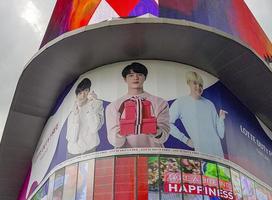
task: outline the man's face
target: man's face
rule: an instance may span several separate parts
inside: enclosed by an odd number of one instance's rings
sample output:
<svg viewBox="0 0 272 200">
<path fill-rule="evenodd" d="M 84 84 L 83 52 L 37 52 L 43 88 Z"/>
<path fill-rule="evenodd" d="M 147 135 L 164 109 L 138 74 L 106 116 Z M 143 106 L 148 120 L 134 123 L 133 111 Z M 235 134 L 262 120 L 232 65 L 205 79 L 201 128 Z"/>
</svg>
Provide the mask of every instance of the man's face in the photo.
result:
<svg viewBox="0 0 272 200">
<path fill-rule="evenodd" d="M 199 83 L 196 81 L 188 81 L 188 84 L 190 88 L 191 94 L 193 96 L 197 98 L 200 98 L 203 92 L 203 85 Z"/>
<path fill-rule="evenodd" d="M 90 89 L 87 88 L 81 91 L 77 94 L 77 101 L 79 105 L 80 106 L 84 105 L 87 101 L 90 90 Z"/>
<path fill-rule="evenodd" d="M 128 88 L 131 89 L 141 89 L 143 88 L 143 84 L 145 80 L 145 78 L 144 74 L 140 73 L 136 73 L 132 71 L 131 70 L 130 74 L 127 75 L 125 79 L 124 79 L 127 84 L 128 84 Z"/>
</svg>

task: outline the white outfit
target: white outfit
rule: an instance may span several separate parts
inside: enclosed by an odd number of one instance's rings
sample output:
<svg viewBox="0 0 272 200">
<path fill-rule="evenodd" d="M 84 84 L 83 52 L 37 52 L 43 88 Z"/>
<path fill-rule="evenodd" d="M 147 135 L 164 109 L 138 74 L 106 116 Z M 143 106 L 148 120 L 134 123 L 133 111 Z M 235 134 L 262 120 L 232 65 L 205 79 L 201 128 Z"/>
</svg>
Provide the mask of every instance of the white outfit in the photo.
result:
<svg viewBox="0 0 272 200">
<path fill-rule="evenodd" d="M 194 99 L 190 96 L 184 96 L 174 101 L 170 108 L 170 125 L 171 129 L 170 134 L 184 143 L 186 143 L 188 139 L 174 124 L 177 119 L 181 120 L 188 134 L 192 140 L 195 150 L 201 152 L 217 156 L 224 157 L 223 150 L 221 144 L 220 138 L 223 139 L 224 135 L 224 119 L 219 117 L 217 113 L 216 109 L 213 103 L 204 97 L 200 97 L 200 99 Z"/>
<path fill-rule="evenodd" d="M 68 142 L 67 149 L 68 149 L 68 153 L 73 154 L 81 154 L 87 151 L 94 150 L 99 145 L 100 141 L 98 131 L 102 126 L 104 122 L 104 114 L 103 103 L 99 100 L 94 99 L 88 101 L 85 105 L 81 106 L 77 112 L 76 107 L 72 110 L 68 117 L 67 132 L 66 138 Z"/>
</svg>

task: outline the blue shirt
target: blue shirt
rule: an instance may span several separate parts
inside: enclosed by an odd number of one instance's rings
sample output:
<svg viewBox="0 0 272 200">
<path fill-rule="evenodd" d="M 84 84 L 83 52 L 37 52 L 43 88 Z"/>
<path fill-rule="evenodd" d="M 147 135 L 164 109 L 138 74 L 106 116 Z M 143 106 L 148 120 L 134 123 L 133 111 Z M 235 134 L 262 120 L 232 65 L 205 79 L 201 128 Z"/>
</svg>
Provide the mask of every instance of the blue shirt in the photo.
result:
<svg viewBox="0 0 272 200">
<path fill-rule="evenodd" d="M 186 143 L 188 139 L 174 124 L 177 119 L 180 119 L 193 142 L 194 148 L 195 150 L 200 152 L 222 157 L 224 158 L 223 150 L 221 144 L 220 138 L 222 139 L 224 136 L 224 119 L 219 117 L 213 103 L 204 97 L 200 97 L 200 99 L 195 99 L 190 96 L 185 96 L 175 100 L 170 108 L 170 134 L 184 143 Z"/>
</svg>

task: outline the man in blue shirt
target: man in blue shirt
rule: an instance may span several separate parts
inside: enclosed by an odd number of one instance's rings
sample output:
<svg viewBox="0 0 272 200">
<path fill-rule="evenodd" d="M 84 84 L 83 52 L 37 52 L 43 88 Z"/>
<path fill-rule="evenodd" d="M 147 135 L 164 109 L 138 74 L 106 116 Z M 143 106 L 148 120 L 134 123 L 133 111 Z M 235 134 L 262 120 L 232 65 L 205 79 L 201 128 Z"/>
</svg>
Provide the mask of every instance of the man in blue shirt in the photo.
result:
<svg viewBox="0 0 272 200">
<path fill-rule="evenodd" d="M 203 80 L 201 76 L 195 72 L 188 72 L 186 75 L 187 83 L 190 89 L 190 94 L 187 96 L 181 97 L 175 100 L 170 108 L 170 125 L 171 129 L 170 134 L 188 146 L 200 152 L 222 157 L 224 158 L 224 155 L 221 143 L 221 139 L 223 139 L 225 130 L 224 123 L 225 115 L 227 112 L 223 110 L 219 110 L 219 117 L 213 103 L 209 100 L 201 96 L 203 92 Z M 175 123 L 177 119 L 180 119 L 184 126 L 190 138 L 189 138 L 176 127 L 174 123 Z"/>
</svg>

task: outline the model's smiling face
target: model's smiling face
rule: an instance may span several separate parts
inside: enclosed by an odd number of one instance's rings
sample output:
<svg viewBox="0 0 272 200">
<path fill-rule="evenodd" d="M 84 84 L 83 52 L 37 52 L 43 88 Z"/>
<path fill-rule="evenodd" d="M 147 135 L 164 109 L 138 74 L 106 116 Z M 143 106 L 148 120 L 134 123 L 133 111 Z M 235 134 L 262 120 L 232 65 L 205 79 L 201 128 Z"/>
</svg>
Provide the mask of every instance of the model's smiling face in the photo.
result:
<svg viewBox="0 0 272 200">
<path fill-rule="evenodd" d="M 145 78 L 144 74 L 140 73 L 136 73 L 132 71 L 126 76 L 125 81 L 128 85 L 128 88 L 133 89 L 141 89 L 143 88 L 143 84 L 145 80 Z"/>
<path fill-rule="evenodd" d="M 190 88 L 191 96 L 192 96 L 198 99 L 200 98 L 203 92 L 203 85 L 200 83 L 199 82 L 190 80 L 189 82 L 188 80 L 188 84 Z"/>
</svg>

